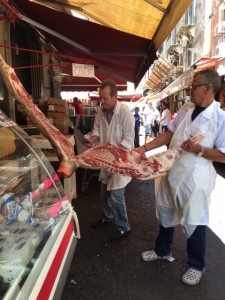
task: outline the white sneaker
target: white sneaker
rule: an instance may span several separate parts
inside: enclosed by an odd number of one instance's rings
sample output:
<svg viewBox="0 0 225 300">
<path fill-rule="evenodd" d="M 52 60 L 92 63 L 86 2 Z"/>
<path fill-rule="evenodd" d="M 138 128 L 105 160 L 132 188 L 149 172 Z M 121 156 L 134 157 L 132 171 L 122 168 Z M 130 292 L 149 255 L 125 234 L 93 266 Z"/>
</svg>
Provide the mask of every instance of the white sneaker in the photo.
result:
<svg viewBox="0 0 225 300">
<path fill-rule="evenodd" d="M 201 271 L 195 269 L 190 267 L 183 276 L 182 279 L 183 283 L 187 284 L 188 285 L 195 285 L 199 283 L 205 271 L 205 269 L 204 269 Z"/>
<path fill-rule="evenodd" d="M 150 261 L 161 259 L 167 260 L 171 258 L 172 255 L 171 254 L 167 256 L 162 256 L 162 257 L 157 255 L 154 250 L 149 250 L 151 251 L 146 251 L 141 254 L 142 260 L 147 262 Z"/>
</svg>

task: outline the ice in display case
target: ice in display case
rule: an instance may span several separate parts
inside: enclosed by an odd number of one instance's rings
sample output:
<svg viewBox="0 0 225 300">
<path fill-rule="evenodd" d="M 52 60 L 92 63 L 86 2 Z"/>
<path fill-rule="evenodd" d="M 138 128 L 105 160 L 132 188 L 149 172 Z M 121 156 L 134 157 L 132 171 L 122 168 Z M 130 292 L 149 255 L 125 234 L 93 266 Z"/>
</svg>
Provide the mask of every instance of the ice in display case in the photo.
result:
<svg viewBox="0 0 225 300">
<path fill-rule="evenodd" d="M 48 160 L 40 149 L 36 148 L 32 138 L 0 111 L 0 299 L 60 299 L 63 288 L 76 246 L 77 240 L 80 236 L 78 219 L 75 212 L 66 196 L 60 180 Z"/>
</svg>

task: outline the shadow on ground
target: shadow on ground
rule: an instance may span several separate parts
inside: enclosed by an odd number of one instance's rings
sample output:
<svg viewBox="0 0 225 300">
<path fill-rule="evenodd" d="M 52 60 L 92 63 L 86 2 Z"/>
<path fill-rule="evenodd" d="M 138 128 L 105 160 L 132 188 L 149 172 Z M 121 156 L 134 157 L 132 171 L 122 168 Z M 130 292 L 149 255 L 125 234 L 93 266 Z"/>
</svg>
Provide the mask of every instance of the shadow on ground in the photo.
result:
<svg viewBox="0 0 225 300">
<path fill-rule="evenodd" d="M 158 228 L 158 223 L 155 216 L 154 191 L 154 180 L 148 181 L 132 180 L 126 191 L 127 209 L 132 233 L 125 238 L 117 241 L 109 242 L 108 237 L 115 228 L 112 223 L 103 228 L 91 229 L 91 223 L 100 217 L 99 183 L 96 177 L 91 180 L 86 196 L 79 191 L 77 199 L 72 202 L 79 218 L 81 233 L 81 238 L 78 243 L 61 299 L 92 300 L 172 300 L 191 300 L 225 300 L 225 246 L 209 228 L 207 232 L 206 272 L 199 285 L 192 287 L 184 285 L 181 281 L 181 277 L 187 266 L 186 261 L 185 238 L 181 227 L 176 228 L 172 250 L 174 261 L 156 261 L 149 263 L 141 261 L 140 256 L 141 252 L 153 247 Z M 78 173 L 78 186 L 82 175 Z"/>
</svg>

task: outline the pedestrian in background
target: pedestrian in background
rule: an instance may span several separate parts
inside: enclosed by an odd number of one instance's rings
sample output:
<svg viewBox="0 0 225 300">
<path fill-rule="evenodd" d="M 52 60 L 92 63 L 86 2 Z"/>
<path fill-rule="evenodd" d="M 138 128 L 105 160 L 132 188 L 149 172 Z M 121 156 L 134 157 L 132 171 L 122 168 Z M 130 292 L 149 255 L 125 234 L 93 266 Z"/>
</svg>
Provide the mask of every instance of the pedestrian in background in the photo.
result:
<svg viewBox="0 0 225 300">
<path fill-rule="evenodd" d="M 160 113 L 158 109 L 156 109 L 158 108 L 154 106 L 152 107 L 153 109 L 153 116 L 151 128 L 152 128 L 153 137 L 157 137 L 159 133 L 159 129 L 160 117 Z"/>
<path fill-rule="evenodd" d="M 77 121 L 76 119 L 77 127 L 83 134 L 85 134 L 85 121 L 83 116 L 84 112 L 84 108 L 82 102 L 77 98 L 79 97 L 74 97 L 73 99 L 73 103 L 71 104 L 75 109 L 76 116 L 78 117 Z"/>
<path fill-rule="evenodd" d="M 216 171 L 213 165 L 213 161 L 225 163 L 225 113 L 221 110 L 220 105 L 214 98 L 220 87 L 221 80 L 218 73 L 211 69 L 207 69 L 195 73 L 192 84 L 190 88 L 190 101 L 182 106 L 173 122 L 168 126 L 168 130 L 161 134 L 155 139 L 144 146 L 135 150 L 142 154 L 147 151 L 154 149 L 170 142 L 170 147 L 181 147 L 185 151 L 175 163 L 166 176 L 162 177 L 160 183 L 156 201 L 157 205 L 157 214 L 160 223 L 158 235 L 156 239 L 154 249 L 142 253 L 142 259 L 148 262 L 159 259 L 168 259 L 172 257 L 170 246 L 173 240 L 174 226 L 181 224 L 185 230 L 187 242 L 186 248 L 187 252 L 188 268 L 182 278 L 183 283 L 190 285 L 195 285 L 199 283 L 205 271 L 206 233 L 206 226 L 209 222 L 209 213 L 210 195 L 215 187 Z M 195 143 L 192 137 L 201 134 L 205 137 L 200 143 Z"/>
<path fill-rule="evenodd" d="M 160 120 L 160 122 L 162 126 L 162 133 L 166 132 L 168 129 L 168 125 L 170 124 L 171 116 L 172 116 L 171 112 L 169 108 L 169 104 L 166 102 L 162 104 L 162 114 Z"/>
<path fill-rule="evenodd" d="M 147 102 L 147 104 L 146 105 L 143 113 L 145 117 L 144 124 L 145 122 L 145 143 L 149 141 L 151 137 L 152 131 L 151 129 L 153 117 L 153 113 L 152 104 L 151 102 Z"/>
<path fill-rule="evenodd" d="M 135 107 L 135 111 L 134 115 L 135 121 L 135 129 L 134 127 L 135 132 L 134 145 L 134 147 L 140 147 L 139 137 L 140 129 L 140 120 L 139 107 Z"/>
<path fill-rule="evenodd" d="M 162 104 L 162 110 L 163 108 L 162 114 L 160 120 L 160 121 L 162 128 L 162 133 L 166 132 L 168 129 L 168 127 L 170 123 L 172 115 L 170 110 L 169 108 L 169 104 L 166 102 Z M 166 144 L 167 148 L 168 150 L 169 148 L 169 144 Z"/>
<path fill-rule="evenodd" d="M 135 122 L 134 117 L 128 106 L 117 100 L 117 88 L 115 83 L 111 80 L 106 80 L 101 83 L 99 90 L 99 98 L 102 104 L 96 116 L 91 137 L 86 140 L 86 146 L 91 147 L 94 142 L 97 141 L 101 144 L 112 142 L 126 149 L 131 150 L 134 146 L 134 124 Z M 118 230 L 109 237 L 110 240 L 116 240 L 126 236 L 130 231 L 130 225 L 128 221 L 125 199 L 125 189 L 128 183 L 131 181 L 131 177 L 111 173 L 101 168 L 99 178 L 101 182 L 101 189 L 100 193 L 102 204 L 102 217 L 93 224 L 93 228 L 104 226 L 114 219 L 115 224 Z"/>
</svg>

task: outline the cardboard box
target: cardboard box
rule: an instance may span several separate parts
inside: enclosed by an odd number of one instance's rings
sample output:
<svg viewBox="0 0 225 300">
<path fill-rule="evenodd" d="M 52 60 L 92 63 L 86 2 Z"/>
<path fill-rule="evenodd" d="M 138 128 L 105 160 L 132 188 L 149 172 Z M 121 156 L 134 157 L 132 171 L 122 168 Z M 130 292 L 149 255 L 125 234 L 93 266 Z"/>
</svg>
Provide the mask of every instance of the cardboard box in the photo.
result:
<svg viewBox="0 0 225 300">
<path fill-rule="evenodd" d="M 68 115 L 67 107 L 63 106 L 57 105 L 48 104 L 48 108 L 47 111 L 62 112 L 67 114 Z"/>
<path fill-rule="evenodd" d="M 47 101 L 48 105 L 52 105 L 63 106 L 67 108 L 68 106 L 68 102 L 65 100 L 55 98 L 49 97 Z"/>
<path fill-rule="evenodd" d="M 62 119 L 62 120 L 66 118 L 68 118 L 68 114 L 66 113 L 60 112 L 56 112 L 48 111 L 46 114 L 47 118 L 50 119 Z"/>
<path fill-rule="evenodd" d="M 61 131 L 62 134 L 67 135 L 69 134 L 69 126 L 64 125 L 66 126 L 62 125 L 57 125 L 55 124 L 54 126 Z"/>
<path fill-rule="evenodd" d="M 50 111 L 54 111 L 55 107 L 54 105 L 48 105 L 48 109 L 46 110 Z"/>
<path fill-rule="evenodd" d="M 70 121 L 69 118 L 65 118 L 63 119 L 53 119 L 53 124 L 56 125 L 69 126 Z"/>
</svg>

